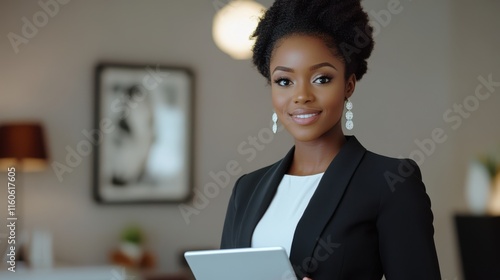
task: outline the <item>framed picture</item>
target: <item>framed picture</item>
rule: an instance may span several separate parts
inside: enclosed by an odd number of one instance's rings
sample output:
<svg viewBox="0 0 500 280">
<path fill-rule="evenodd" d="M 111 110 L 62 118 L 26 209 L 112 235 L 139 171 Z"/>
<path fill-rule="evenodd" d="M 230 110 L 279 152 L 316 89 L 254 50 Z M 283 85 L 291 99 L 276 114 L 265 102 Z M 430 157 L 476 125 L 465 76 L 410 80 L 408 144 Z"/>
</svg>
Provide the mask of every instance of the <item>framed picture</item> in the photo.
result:
<svg viewBox="0 0 500 280">
<path fill-rule="evenodd" d="M 95 141 L 94 174 L 94 196 L 97 201 L 103 203 L 117 203 L 178 202 L 187 200 L 191 194 L 193 105 L 193 75 L 188 69 L 155 65 L 135 65 L 99 64 L 96 68 L 95 115 L 94 130 L 91 134 Z"/>
</svg>

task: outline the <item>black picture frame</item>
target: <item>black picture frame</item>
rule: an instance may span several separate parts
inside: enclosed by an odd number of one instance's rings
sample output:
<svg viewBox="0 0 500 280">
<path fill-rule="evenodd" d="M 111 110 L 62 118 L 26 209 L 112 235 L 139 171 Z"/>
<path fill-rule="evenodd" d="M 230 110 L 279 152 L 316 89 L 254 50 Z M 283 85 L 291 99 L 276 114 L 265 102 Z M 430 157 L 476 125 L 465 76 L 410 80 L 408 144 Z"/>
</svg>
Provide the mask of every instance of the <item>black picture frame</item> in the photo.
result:
<svg viewBox="0 0 500 280">
<path fill-rule="evenodd" d="M 194 101 L 194 76 L 189 68 L 148 64 L 99 63 L 95 69 L 94 129 L 90 135 L 94 142 L 94 178 L 93 196 L 98 203 L 109 204 L 152 203 L 167 203 L 188 201 L 192 194 L 193 154 L 192 147 L 193 139 Z"/>
</svg>

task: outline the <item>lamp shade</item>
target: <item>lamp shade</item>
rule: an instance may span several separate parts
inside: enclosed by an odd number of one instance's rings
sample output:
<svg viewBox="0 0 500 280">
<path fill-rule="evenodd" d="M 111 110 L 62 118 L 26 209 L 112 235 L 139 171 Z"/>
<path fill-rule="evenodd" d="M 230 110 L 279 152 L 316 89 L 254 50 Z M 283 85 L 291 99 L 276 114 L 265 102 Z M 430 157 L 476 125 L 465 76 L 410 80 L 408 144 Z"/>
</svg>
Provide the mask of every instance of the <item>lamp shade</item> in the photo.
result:
<svg viewBox="0 0 500 280">
<path fill-rule="evenodd" d="M 2 171 L 6 171 L 6 168 L 10 166 L 18 166 L 24 171 L 38 171 L 45 168 L 48 160 L 46 147 L 43 127 L 37 123 L 15 123 L 0 125 L 0 166 L 2 167 Z"/>
<path fill-rule="evenodd" d="M 256 2 L 248 0 L 235 0 L 237 1 L 232 1 L 218 11 L 213 20 L 212 32 L 213 38 L 217 46 L 223 51 L 235 59 L 241 60 L 250 58 L 252 54 L 251 49 L 254 42 L 250 37 L 258 24 L 259 18 L 265 10 L 263 6 Z"/>
</svg>

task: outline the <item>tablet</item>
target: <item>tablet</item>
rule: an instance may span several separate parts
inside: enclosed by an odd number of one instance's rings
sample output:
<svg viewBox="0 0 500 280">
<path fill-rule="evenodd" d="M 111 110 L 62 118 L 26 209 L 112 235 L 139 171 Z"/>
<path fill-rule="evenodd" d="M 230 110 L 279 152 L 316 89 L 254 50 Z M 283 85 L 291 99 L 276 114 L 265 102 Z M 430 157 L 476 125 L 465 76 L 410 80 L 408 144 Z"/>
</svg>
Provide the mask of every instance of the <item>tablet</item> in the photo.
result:
<svg viewBox="0 0 500 280">
<path fill-rule="evenodd" d="M 194 251 L 187 251 L 184 255 L 196 279 L 197 280 L 297 280 L 293 269 L 284 248 L 280 247 L 266 247 L 264 248 L 251 248 L 229 249 L 214 250 Z"/>
</svg>

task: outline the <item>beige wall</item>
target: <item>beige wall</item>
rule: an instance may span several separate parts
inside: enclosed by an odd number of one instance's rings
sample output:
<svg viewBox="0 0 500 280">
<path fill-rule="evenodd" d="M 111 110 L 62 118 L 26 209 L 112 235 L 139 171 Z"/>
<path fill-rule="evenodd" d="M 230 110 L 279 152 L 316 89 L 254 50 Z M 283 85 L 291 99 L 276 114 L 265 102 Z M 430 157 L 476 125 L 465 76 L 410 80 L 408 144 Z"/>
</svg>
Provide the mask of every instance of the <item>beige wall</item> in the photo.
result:
<svg viewBox="0 0 500 280">
<path fill-rule="evenodd" d="M 272 108 L 265 83 L 248 61 L 235 61 L 219 51 L 211 39 L 211 20 L 215 12 L 213 1 L 72 1 L 62 7 L 55 16 L 15 53 L 7 38 L 8 32 L 21 33 L 22 17 L 30 18 L 41 9 L 34 1 L 0 1 L 0 122 L 31 119 L 44 121 L 47 129 L 52 160 L 64 161 L 66 145 L 74 146 L 85 137 L 80 132 L 92 128 L 93 108 L 93 67 L 99 61 L 109 61 L 188 66 L 196 75 L 195 155 L 194 182 L 198 190 L 212 180 L 208 173 L 223 170 L 229 160 L 235 160 L 248 172 L 279 159 L 293 143 L 285 132 L 279 133 L 252 161 L 247 161 L 248 155 L 239 154 L 237 146 L 269 125 Z M 498 90 L 455 130 L 442 116 L 445 112 L 474 92 L 479 76 L 493 75 L 493 80 L 500 80 L 499 59 L 500 39 L 494 29 L 499 26 L 500 20 L 494 12 L 500 9 L 498 1 L 401 1 L 397 10 L 376 37 L 376 47 L 369 64 L 369 72 L 358 85 L 354 97 L 355 128 L 353 132 L 364 145 L 376 152 L 393 156 L 407 156 L 420 149 L 415 142 L 431 137 L 434 129 L 441 128 L 447 136 L 445 143 L 437 143 L 434 151 L 424 157 L 421 166 L 435 215 L 436 241 L 444 280 L 460 276 L 452 219 L 453 212 L 466 209 L 463 191 L 465 165 L 469 158 L 486 149 L 499 144 L 500 132 L 493 121 L 500 116 Z M 218 246 L 225 209 L 230 193 L 230 187 L 223 189 L 199 215 L 193 215 L 187 225 L 176 205 L 147 205 L 113 206 L 96 205 L 91 198 L 92 159 L 88 157 L 60 182 L 51 170 L 25 175 L 24 221 L 28 228 L 47 227 L 53 232 L 55 240 L 55 254 L 58 259 L 77 264 L 99 264 L 107 262 L 108 253 L 117 243 L 120 230 L 131 222 L 139 223 L 147 233 L 150 246 L 158 257 L 161 268 L 170 271 L 178 269 L 177 254 L 184 248 Z M 387 10 L 388 1 L 365 1 L 367 11 Z M 259 1 L 268 7 L 272 0 Z M 231 177 L 231 186 L 237 178 Z"/>
</svg>

